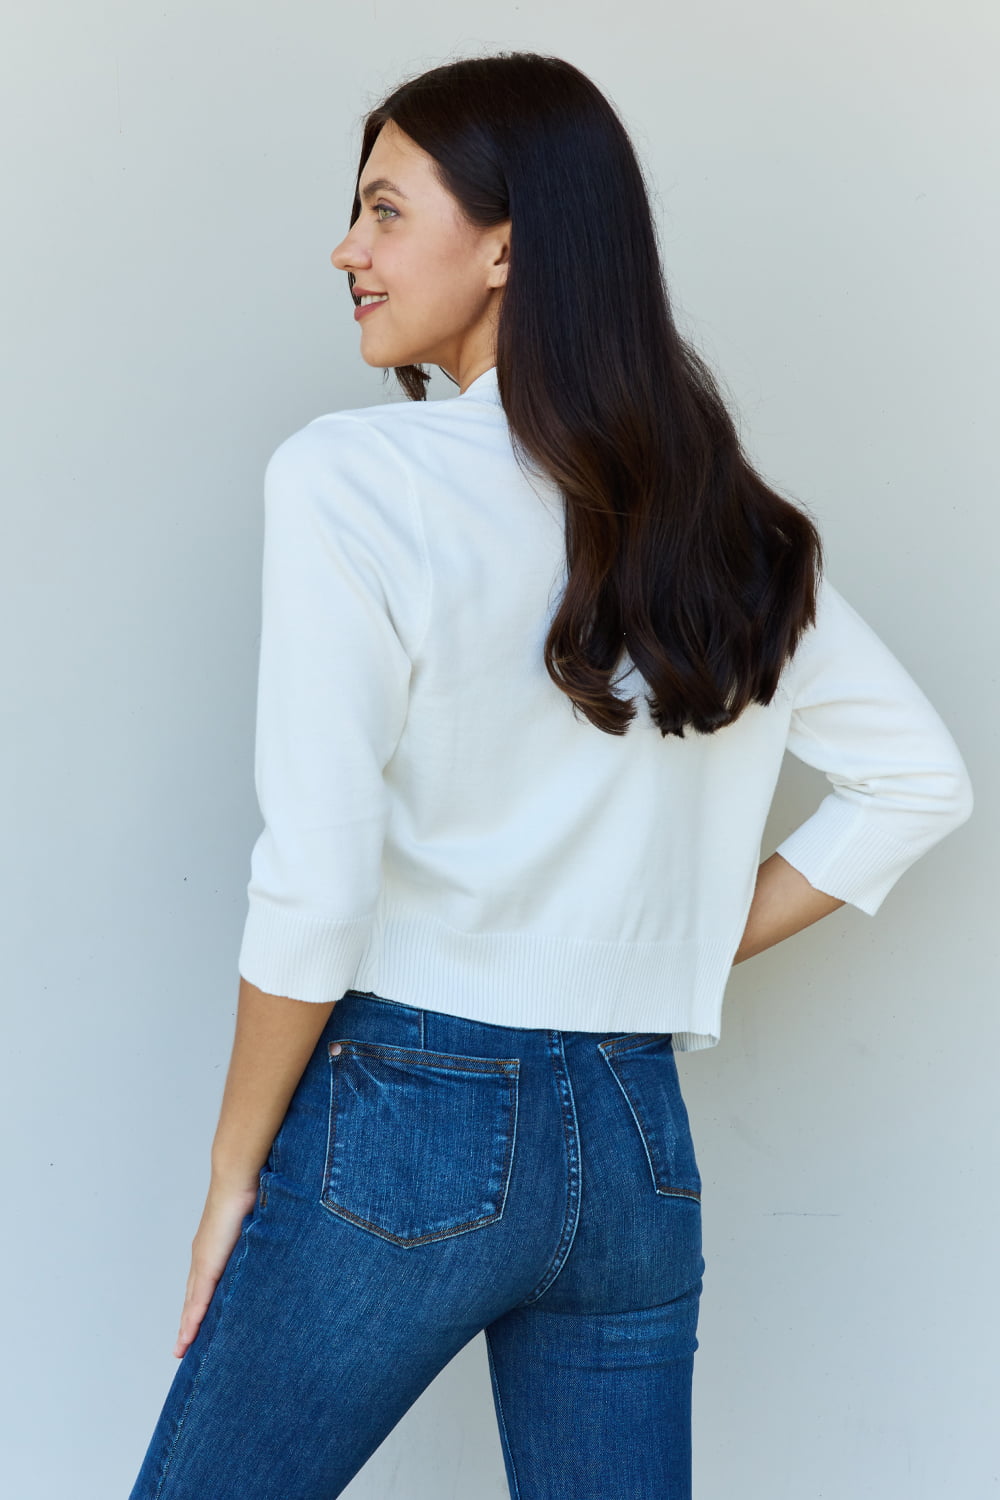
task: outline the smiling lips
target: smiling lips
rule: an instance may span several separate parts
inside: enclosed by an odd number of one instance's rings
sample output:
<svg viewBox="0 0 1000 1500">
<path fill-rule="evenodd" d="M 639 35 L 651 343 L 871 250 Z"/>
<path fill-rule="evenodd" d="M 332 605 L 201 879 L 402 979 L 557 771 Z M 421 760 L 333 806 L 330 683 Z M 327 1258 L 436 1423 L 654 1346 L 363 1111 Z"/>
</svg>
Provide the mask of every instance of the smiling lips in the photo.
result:
<svg viewBox="0 0 1000 1500">
<path fill-rule="evenodd" d="M 378 306 L 388 299 L 387 295 L 379 294 L 369 294 L 361 293 L 362 300 L 369 296 L 375 299 L 370 301 L 364 300 L 355 308 L 354 317 L 355 321 L 359 320 L 373 308 Z"/>
</svg>

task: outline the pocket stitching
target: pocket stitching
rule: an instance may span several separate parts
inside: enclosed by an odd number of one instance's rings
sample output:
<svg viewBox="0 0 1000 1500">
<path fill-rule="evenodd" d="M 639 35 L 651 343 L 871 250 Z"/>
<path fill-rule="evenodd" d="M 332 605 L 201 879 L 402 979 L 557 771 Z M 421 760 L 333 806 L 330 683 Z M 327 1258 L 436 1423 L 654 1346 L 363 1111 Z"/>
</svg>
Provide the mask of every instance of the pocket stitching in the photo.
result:
<svg viewBox="0 0 1000 1500">
<path fill-rule="evenodd" d="M 472 1057 L 431 1051 L 426 1049 L 413 1049 L 385 1044 L 362 1042 L 347 1039 L 328 1042 L 328 1053 L 331 1059 L 338 1054 L 333 1053 L 334 1046 L 346 1049 L 381 1058 L 389 1058 L 419 1065 L 433 1065 L 452 1068 L 457 1071 L 465 1071 L 486 1073 L 499 1072 L 511 1077 L 517 1077 L 520 1059 L 499 1059 Z"/>
<path fill-rule="evenodd" d="M 651 1033 L 647 1034 L 635 1034 L 602 1042 L 598 1044 L 607 1061 L 608 1053 L 616 1053 L 630 1050 L 656 1040 L 668 1040 L 672 1039 L 672 1033 Z"/>
<path fill-rule="evenodd" d="M 651 1132 L 641 1111 L 637 1099 L 630 1093 L 625 1081 L 614 1067 L 611 1054 L 632 1049 L 661 1034 L 646 1034 L 637 1038 L 629 1038 L 624 1046 L 599 1043 L 599 1047 L 625 1099 L 637 1127 L 650 1170 L 655 1191 L 662 1196 L 671 1196 L 684 1198 L 701 1203 L 701 1190 L 671 1186 L 660 1186 L 650 1147 Z"/>
<path fill-rule="evenodd" d="M 338 1116 L 336 1104 L 340 1070 L 333 1066 L 345 1053 L 333 1054 L 334 1041 L 327 1044 L 330 1077 L 328 1137 L 320 1204 L 327 1212 L 346 1219 L 393 1243 L 406 1248 L 449 1237 L 494 1223 L 502 1217 L 508 1196 L 519 1109 L 519 1059 L 499 1059 L 465 1058 L 457 1055 L 394 1047 L 387 1044 L 359 1043 L 348 1040 L 339 1044 L 342 1049 L 349 1048 L 381 1057 L 391 1054 L 426 1063 L 438 1059 L 438 1065 L 458 1067 L 468 1062 L 486 1065 L 471 1071 L 506 1076 L 513 1084 L 508 1114 L 511 1124 L 500 1169 L 501 1186 L 497 1211 L 442 1230 L 415 1237 L 401 1237 L 327 1198 Z"/>
</svg>

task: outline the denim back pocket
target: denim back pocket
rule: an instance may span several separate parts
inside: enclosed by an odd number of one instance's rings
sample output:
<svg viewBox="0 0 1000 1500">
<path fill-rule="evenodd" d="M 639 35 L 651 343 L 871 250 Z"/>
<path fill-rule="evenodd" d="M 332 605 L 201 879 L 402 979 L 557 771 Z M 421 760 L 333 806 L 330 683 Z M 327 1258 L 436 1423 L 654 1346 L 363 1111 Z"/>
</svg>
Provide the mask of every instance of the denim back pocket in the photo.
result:
<svg viewBox="0 0 1000 1500">
<path fill-rule="evenodd" d="M 511 1173 L 517 1121 L 519 1059 L 479 1058 L 362 1041 L 344 1040 L 328 1044 L 330 1075 L 329 1127 L 321 1204 L 331 1212 L 399 1245 L 413 1246 L 487 1226 L 502 1216 Z"/>
<path fill-rule="evenodd" d="M 628 1034 L 609 1039 L 598 1045 L 627 1103 L 644 1148 L 657 1193 L 700 1200 L 701 1185 L 686 1107 L 682 1098 L 670 1034 Z"/>
</svg>

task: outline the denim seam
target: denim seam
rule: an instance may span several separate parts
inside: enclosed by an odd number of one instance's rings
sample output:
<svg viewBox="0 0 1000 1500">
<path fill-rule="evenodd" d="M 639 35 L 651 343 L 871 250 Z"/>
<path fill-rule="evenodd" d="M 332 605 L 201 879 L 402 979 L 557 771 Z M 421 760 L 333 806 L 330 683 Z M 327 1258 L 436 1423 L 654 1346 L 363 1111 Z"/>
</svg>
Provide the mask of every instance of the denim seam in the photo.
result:
<svg viewBox="0 0 1000 1500">
<path fill-rule="evenodd" d="M 284 1119 L 272 1142 L 270 1153 L 271 1169 L 275 1173 L 280 1172 L 280 1142 L 284 1124 Z"/>
<path fill-rule="evenodd" d="M 484 1331 L 487 1347 L 488 1359 L 504 1450 L 509 1464 L 510 1476 L 513 1482 L 512 1500 L 520 1500 L 520 1488 L 505 1418 L 501 1393 L 492 1350 L 489 1328 L 485 1327 Z"/>
<path fill-rule="evenodd" d="M 516 1079 L 520 1058 L 500 1059 L 482 1058 L 400 1047 L 389 1044 L 359 1042 L 347 1039 L 342 1041 L 328 1043 L 328 1051 L 331 1056 L 340 1055 L 333 1052 L 334 1047 L 380 1058 L 391 1056 L 417 1065 L 436 1066 L 453 1070 L 487 1074 L 496 1072 Z"/>
<path fill-rule="evenodd" d="M 358 1216 L 343 1206 L 335 1203 L 325 1196 L 321 1200 L 321 1206 L 328 1212 L 336 1216 L 341 1217 L 403 1248 L 408 1248 L 452 1237 L 486 1227 L 502 1218 L 502 1208 L 494 1213 L 453 1226 L 445 1230 L 411 1238 L 396 1236 L 382 1226 Z"/>
<path fill-rule="evenodd" d="M 243 1252 L 235 1268 L 231 1282 L 219 1312 L 208 1346 L 203 1354 L 198 1371 L 177 1423 L 177 1427 L 153 1496 L 151 1500 L 160 1500 L 167 1477 L 173 1463 L 189 1410 L 200 1385 L 222 1322 L 223 1316 L 235 1289 L 249 1249 L 249 1232 L 253 1225 L 252 1221 L 242 1230 Z"/>
<path fill-rule="evenodd" d="M 538 1302 L 559 1275 L 568 1258 L 574 1242 L 579 1222 L 582 1193 L 582 1166 L 579 1138 L 579 1130 L 571 1081 L 562 1041 L 562 1033 L 553 1030 L 550 1034 L 549 1049 L 549 1061 L 556 1073 L 559 1090 L 560 1118 L 563 1130 L 567 1164 L 567 1209 L 559 1240 L 549 1264 L 541 1279 L 532 1290 L 516 1307 L 526 1307 Z M 571 1234 L 563 1249 L 574 1198 L 574 1142 L 576 1166 L 576 1211 Z M 555 1069 L 552 1058 L 557 1047 L 562 1061 L 561 1073 Z M 566 1102 L 567 1094 L 573 1129 L 569 1129 Z"/>
<path fill-rule="evenodd" d="M 598 1047 L 606 1057 L 610 1053 L 617 1053 L 631 1050 L 652 1041 L 671 1037 L 673 1034 L 655 1033 L 649 1034 L 632 1034 L 628 1036 L 599 1043 Z"/>
<path fill-rule="evenodd" d="M 650 1169 L 655 1191 L 662 1196 L 675 1196 L 701 1203 L 701 1194 L 698 1190 L 669 1186 L 660 1186 L 650 1147 L 651 1132 L 638 1102 L 629 1091 L 625 1082 L 616 1070 L 610 1057 L 602 1044 L 598 1047 L 602 1052 L 619 1088 L 625 1099 L 639 1132 Z M 629 1049 L 613 1049 L 617 1051 Z M 637 1042 L 633 1045 L 641 1045 Z"/>
</svg>

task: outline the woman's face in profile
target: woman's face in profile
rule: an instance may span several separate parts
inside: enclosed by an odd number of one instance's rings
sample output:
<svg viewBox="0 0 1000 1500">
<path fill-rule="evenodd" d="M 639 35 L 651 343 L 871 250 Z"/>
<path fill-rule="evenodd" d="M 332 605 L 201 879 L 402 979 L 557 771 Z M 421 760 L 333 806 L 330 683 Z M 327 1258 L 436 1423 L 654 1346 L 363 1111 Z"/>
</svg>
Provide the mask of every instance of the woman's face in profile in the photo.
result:
<svg viewBox="0 0 1000 1500">
<path fill-rule="evenodd" d="M 335 269 L 355 273 L 354 298 L 367 293 L 386 294 L 387 299 L 355 310 L 359 321 L 362 357 L 369 365 L 386 368 L 415 364 L 436 364 L 464 385 L 463 372 L 479 372 L 493 363 L 496 319 L 507 269 L 510 222 L 484 231 L 467 223 L 458 203 L 437 179 L 432 158 L 391 121 L 381 129 L 360 176 L 360 215 L 330 257 Z"/>
</svg>

